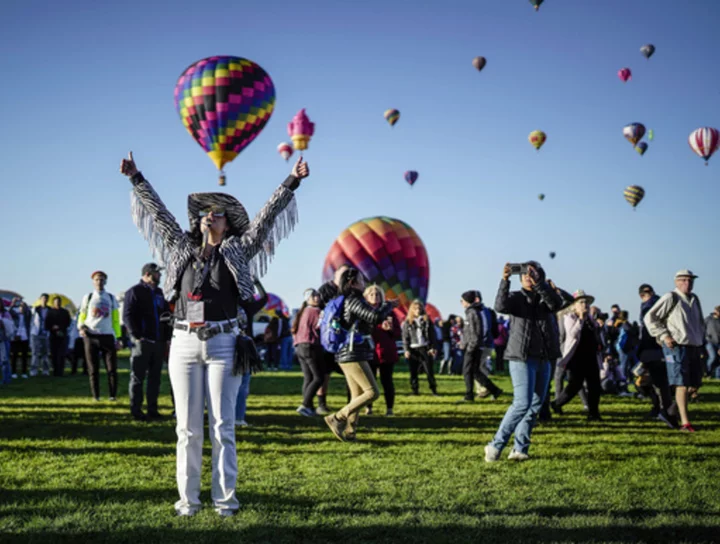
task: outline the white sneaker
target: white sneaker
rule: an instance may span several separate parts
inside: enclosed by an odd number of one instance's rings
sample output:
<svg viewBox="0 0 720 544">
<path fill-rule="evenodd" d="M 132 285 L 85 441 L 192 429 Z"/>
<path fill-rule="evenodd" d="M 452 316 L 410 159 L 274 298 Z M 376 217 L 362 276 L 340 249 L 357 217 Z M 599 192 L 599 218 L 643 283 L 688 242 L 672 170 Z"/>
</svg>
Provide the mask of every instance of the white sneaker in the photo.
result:
<svg viewBox="0 0 720 544">
<path fill-rule="evenodd" d="M 20 376 L 24 379 L 28 379 L 28 375 L 27 374 L 23 374 Z"/>
<path fill-rule="evenodd" d="M 499 460 L 500 455 L 500 451 L 490 444 L 489 444 L 484 447 L 485 455 L 485 462 L 494 462 Z"/>
<path fill-rule="evenodd" d="M 315 411 L 312 409 L 308 408 L 304 406 L 300 406 L 296 411 L 301 415 L 307 417 L 312 417 L 316 415 Z"/>
<path fill-rule="evenodd" d="M 112 401 L 117 401 L 116 397 L 110 397 L 109 400 Z"/>
<path fill-rule="evenodd" d="M 12 374 L 11 377 L 13 379 L 18 379 L 18 375 L 16 374 Z"/>
<path fill-rule="evenodd" d="M 36 377 L 38 373 L 36 369 L 35 371 L 34 369 L 30 371 L 30 376 L 32 377 Z"/>
<path fill-rule="evenodd" d="M 244 420 L 238 420 L 240 421 L 236 421 L 236 427 L 242 427 L 240 428 L 248 427 L 251 425 Z"/>
<path fill-rule="evenodd" d="M 525 461 L 529 459 L 530 458 L 528 454 L 516 451 L 517 450 L 512 450 L 508 457 L 509 460 Z"/>
</svg>

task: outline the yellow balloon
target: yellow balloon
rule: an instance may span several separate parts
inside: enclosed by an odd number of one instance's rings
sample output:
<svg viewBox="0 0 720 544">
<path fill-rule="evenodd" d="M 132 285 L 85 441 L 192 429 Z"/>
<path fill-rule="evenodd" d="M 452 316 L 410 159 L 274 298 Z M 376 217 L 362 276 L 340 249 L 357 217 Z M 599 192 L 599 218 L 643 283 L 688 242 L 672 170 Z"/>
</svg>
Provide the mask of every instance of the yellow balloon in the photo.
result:
<svg viewBox="0 0 720 544">
<path fill-rule="evenodd" d="M 538 150 L 542 147 L 545 142 L 547 138 L 545 132 L 537 130 L 532 132 L 531 132 L 528 138 L 530 143 Z"/>
<path fill-rule="evenodd" d="M 55 297 L 58 296 L 61 298 L 61 306 L 69 311 L 72 316 L 77 312 L 77 308 L 71 300 L 67 297 L 61 294 L 57 293 L 50 293 L 49 296 L 48 305 L 52 307 L 52 302 Z M 39 306 L 41 303 L 41 299 L 39 298 L 33 303 L 33 307 Z"/>
</svg>

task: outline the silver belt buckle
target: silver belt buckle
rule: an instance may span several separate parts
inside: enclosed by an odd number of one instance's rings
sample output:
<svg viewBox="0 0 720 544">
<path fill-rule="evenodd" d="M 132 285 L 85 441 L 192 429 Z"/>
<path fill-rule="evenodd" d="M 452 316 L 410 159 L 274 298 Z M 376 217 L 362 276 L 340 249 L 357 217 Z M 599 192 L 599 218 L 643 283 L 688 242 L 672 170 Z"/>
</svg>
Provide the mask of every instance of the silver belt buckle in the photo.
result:
<svg viewBox="0 0 720 544">
<path fill-rule="evenodd" d="M 206 341 L 211 337 L 210 333 L 212 329 L 207 327 L 202 327 L 197 330 L 197 335 L 200 341 Z"/>
</svg>

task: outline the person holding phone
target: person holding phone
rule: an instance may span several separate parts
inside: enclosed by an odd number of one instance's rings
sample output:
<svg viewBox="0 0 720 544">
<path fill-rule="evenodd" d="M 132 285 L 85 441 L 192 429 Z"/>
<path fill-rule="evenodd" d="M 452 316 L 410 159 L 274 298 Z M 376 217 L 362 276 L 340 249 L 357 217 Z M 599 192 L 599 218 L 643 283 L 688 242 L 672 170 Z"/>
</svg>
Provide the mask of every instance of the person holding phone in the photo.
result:
<svg viewBox="0 0 720 544">
<path fill-rule="evenodd" d="M 530 437 L 538 415 L 548 390 L 551 371 L 551 361 L 560 357 L 558 337 L 551 315 L 563 307 L 563 299 L 548 285 L 543 268 L 536 261 L 530 261 L 516 268 L 521 280 L 521 290 L 510 292 L 510 277 L 514 268 L 509 264 L 505 264 L 495 303 L 495 311 L 510 316 L 510 333 L 505 356 L 508 361 L 513 387 L 513 401 L 506 413 L 495 436 L 485 448 L 485 462 L 498 461 L 502 451 L 514 433 L 514 445 L 508 459 L 522 461 L 529 459 Z"/>
</svg>

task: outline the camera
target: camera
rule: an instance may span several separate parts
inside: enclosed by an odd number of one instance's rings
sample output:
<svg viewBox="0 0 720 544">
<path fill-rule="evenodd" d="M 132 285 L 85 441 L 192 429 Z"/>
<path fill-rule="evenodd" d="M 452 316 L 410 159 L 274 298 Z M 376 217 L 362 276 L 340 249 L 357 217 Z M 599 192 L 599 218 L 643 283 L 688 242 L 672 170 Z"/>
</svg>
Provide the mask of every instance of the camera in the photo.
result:
<svg viewBox="0 0 720 544">
<path fill-rule="evenodd" d="M 528 263 L 511 263 L 510 265 L 511 275 L 523 275 L 528 273 Z"/>
</svg>

